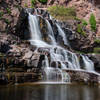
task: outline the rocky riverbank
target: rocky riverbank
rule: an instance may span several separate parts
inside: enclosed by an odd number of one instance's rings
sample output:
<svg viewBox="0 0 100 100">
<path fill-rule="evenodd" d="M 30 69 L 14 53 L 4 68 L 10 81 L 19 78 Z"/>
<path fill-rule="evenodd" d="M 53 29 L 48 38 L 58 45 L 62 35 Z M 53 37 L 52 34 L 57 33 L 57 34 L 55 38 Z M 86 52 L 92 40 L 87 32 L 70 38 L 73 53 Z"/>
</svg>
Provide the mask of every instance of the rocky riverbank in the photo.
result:
<svg viewBox="0 0 100 100">
<path fill-rule="evenodd" d="M 44 71 L 37 68 L 34 68 L 28 72 L 11 72 L 7 73 L 9 72 L 0 73 L 0 85 L 10 85 L 18 83 L 19 85 L 19 83 L 23 83 L 38 82 L 46 82 L 44 81 L 43 80 L 43 76 L 44 78 L 43 72 Z M 71 84 L 75 83 L 82 84 L 95 85 L 99 85 L 100 83 L 100 75 L 96 73 L 89 72 L 76 70 L 63 70 L 64 72 L 69 74 L 70 76 L 70 82 Z"/>
</svg>

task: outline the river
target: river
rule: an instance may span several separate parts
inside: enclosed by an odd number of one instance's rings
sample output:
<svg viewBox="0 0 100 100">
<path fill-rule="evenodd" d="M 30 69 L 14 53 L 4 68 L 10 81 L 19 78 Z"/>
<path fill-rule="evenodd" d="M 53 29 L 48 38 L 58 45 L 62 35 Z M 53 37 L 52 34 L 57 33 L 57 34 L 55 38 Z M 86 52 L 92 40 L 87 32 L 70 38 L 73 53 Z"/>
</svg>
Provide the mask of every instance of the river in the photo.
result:
<svg viewBox="0 0 100 100">
<path fill-rule="evenodd" d="M 71 84 L 65 85 L 57 84 L 59 85 L 55 84 L 54 85 L 49 84 L 41 85 L 40 84 L 34 85 L 30 85 L 26 84 L 28 85 L 18 85 L 7 87 L 0 87 L 0 100 L 100 100 L 100 88 L 99 86 L 95 86 L 81 85 Z"/>
</svg>

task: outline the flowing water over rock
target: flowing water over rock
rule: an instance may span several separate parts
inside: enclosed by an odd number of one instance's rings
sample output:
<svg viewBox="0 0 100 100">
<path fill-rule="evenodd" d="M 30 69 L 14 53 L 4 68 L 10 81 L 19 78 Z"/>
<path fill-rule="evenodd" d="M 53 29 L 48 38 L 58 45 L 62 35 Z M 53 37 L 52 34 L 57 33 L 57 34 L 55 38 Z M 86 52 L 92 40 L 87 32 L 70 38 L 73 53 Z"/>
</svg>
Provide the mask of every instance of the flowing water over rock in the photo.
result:
<svg viewBox="0 0 100 100">
<path fill-rule="evenodd" d="M 83 69 L 87 71 L 94 71 L 94 65 L 92 61 L 86 56 L 85 55 L 81 55 L 83 63 L 83 65 L 81 65 L 80 60 L 78 55 L 66 49 L 60 44 L 59 45 L 60 41 L 60 39 L 58 44 L 58 40 L 57 42 L 54 31 L 49 21 L 49 20 L 41 18 L 45 21 L 45 22 L 47 29 L 45 32 L 47 34 L 45 34 L 40 30 L 41 26 L 44 27 L 42 26 L 44 25 L 40 25 L 40 15 L 36 14 L 38 15 L 33 15 L 29 13 L 29 26 L 31 35 L 31 39 L 29 40 L 33 46 L 34 45 L 37 46 L 38 50 L 39 48 L 43 48 L 41 49 L 48 52 L 48 54 L 45 54 L 45 58 L 43 62 L 42 63 L 42 67 L 44 70 L 43 81 L 45 81 L 52 82 L 50 81 L 56 82 L 54 81 L 59 82 L 70 82 L 70 76 L 66 73 L 62 71 L 67 69 L 78 70 L 82 70 L 81 67 L 81 66 L 85 66 L 84 67 Z M 62 41 L 63 41 L 63 45 L 69 47 L 70 47 L 65 33 L 57 22 L 55 24 L 57 28 L 58 34 Z M 50 42 L 47 42 L 48 41 Z"/>
</svg>

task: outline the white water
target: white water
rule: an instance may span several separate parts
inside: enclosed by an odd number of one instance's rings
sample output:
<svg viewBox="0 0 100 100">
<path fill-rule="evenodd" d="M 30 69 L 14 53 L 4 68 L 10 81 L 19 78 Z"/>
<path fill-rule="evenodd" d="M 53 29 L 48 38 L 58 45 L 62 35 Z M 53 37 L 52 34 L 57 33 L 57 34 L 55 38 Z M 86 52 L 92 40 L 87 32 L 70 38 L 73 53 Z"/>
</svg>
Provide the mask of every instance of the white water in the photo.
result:
<svg viewBox="0 0 100 100">
<path fill-rule="evenodd" d="M 82 57 L 85 68 L 87 71 L 94 71 L 94 64 L 87 56 L 81 55 Z"/>
<path fill-rule="evenodd" d="M 40 30 L 37 16 L 33 15 L 32 16 L 29 12 L 29 26 L 31 34 L 31 39 L 30 40 L 31 44 L 35 45 L 39 47 L 42 47 L 49 46 L 46 42 L 42 41 L 42 38 Z"/>
<path fill-rule="evenodd" d="M 51 42 L 52 43 L 48 44 L 44 41 L 43 40 L 41 36 L 42 32 L 41 34 L 38 21 L 38 17 L 34 15 L 29 14 L 29 23 L 31 35 L 31 37 L 30 41 L 32 45 L 36 45 L 38 47 L 44 47 L 49 48 L 50 55 L 49 59 L 45 54 L 45 60 L 41 63 L 43 63 L 42 65 L 44 69 L 44 80 L 48 82 L 70 82 L 70 77 L 67 72 L 66 74 L 63 70 L 64 69 L 81 70 L 79 59 L 77 55 L 76 54 L 69 51 L 65 49 L 60 46 L 57 45 L 53 30 L 51 25 L 48 20 L 45 20 L 47 24 L 48 31 L 47 33 L 51 40 Z M 84 62 L 85 70 L 90 71 L 94 71 L 94 66 L 92 61 L 86 56 L 82 56 L 83 62 Z M 63 38 L 64 44 L 69 45 L 68 42 L 67 38 L 66 40 L 66 35 L 59 25 L 57 24 L 56 24 L 58 29 L 59 35 Z M 51 64 L 54 62 L 55 62 L 55 66 Z M 42 49 L 45 51 L 45 48 Z"/>
<path fill-rule="evenodd" d="M 54 36 L 52 28 L 48 20 L 46 20 L 47 25 L 48 29 L 48 32 L 50 37 L 52 41 L 52 45 L 56 45 L 56 41 Z"/>
<path fill-rule="evenodd" d="M 66 38 L 66 34 L 64 32 L 58 24 L 56 24 L 58 29 L 59 35 L 62 36 L 63 40 L 65 45 L 69 45 L 67 39 Z"/>
</svg>

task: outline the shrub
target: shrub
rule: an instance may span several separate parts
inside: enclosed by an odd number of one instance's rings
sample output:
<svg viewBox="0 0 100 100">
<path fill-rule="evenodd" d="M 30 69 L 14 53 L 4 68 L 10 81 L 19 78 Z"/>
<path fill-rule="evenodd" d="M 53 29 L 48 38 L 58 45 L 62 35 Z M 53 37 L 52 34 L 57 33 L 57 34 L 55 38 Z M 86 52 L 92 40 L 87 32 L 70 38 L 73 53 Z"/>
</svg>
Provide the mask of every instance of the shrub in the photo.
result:
<svg viewBox="0 0 100 100">
<path fill-rule="evenodd" d="M 6 8 L 7 13 L 10 14 L 11 14 L 11 9 L 10 8 Z"/>
<path fill-rule="evenodd" d="M 0 20 L 4 14 L 3 12 L 0 12 Z"/>
<path fill-rule="evenodd" d="M 48 2 L 48 0 L 37 0 L 41 3 L 44 4 Z"/>
<path fill-rule="evenodd" d="M 66 7 L 60 6 L 52 6 L 48 8 L 48 10 L 52 16 L 56 18 L 56 19 L 63 20 L 74 19 L 76 16 L 76 11 L 74 7 L 64 8 Z"/>
<path fill-rule="evenodd" d="M 24 5 L 27 9 L 28 7 L 28 6 L 26 2 Z"/>
<path fill-rule="evenodd" d="M 80 22 L 82 25 L 83 26 L 87 26 L 88 24 L 88 22 L 86 20 L 78 18 L 79 17 L 75 17 L 75 20 L 80 21 Z"/>
<path fill-rule="evenodd" d="M 83 29 L 82 25 L 80 24 L 77 25 L 77 30 L 76 31 L 81 34 L 81 35 L 86 36 L 86 34 L 84 30 Z"/>
<path fill-rule="evenodd" d="M 92 31 L 96 31 L 96 19 L 94 15 L 95 14 L 91 14 L 89 21 L 90 25 L 91 25 L 91 29 Z"/>
<path fill-rule="evenodd" d="M 10 24 L 10 21 L 7 19 L 5 19 L 5 22 L 8 24 Z"/>
<path fill-rule="evenodd" d="M 36 3 L 36 0 L 31 0 L 31 5 L 33 8 Z"/>
<path fill-rule="evenodd" d="M 87 26 L 88 24 L 86 20 L 82 20 L 82 24 L 83 26 Z"/>
<path fill-rule="evenodd" d="M 100 44 L 100 39 L 95 39 L 94 41 L 95 43 Z"/>
<path fill-rule="evenodd" d="M 94 53 L 100 53 L 100 47 L 95 47 L 94 49 Z"/>
</svg>

